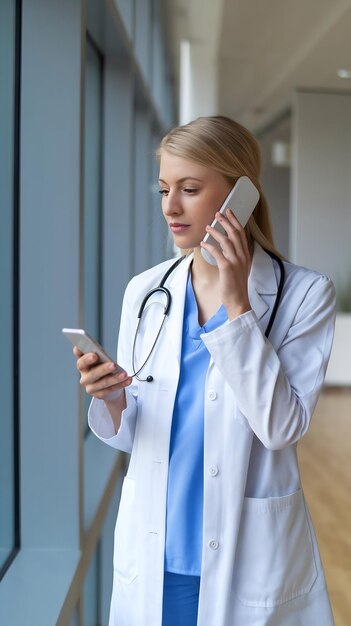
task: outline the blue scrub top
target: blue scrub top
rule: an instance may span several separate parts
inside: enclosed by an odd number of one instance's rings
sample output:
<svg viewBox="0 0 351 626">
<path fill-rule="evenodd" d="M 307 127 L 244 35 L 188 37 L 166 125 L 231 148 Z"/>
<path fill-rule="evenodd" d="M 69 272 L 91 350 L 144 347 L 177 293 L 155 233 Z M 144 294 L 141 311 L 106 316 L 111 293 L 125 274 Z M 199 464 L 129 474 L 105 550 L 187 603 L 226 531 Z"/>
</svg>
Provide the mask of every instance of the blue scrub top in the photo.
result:
<svg viewBox="0 0 351 626">
<path fill-rule="evenodd" d="M 184 312 L 180 374 L 173 412 L 169 459 L 168 491 L 167 497 L 165 560 L 165 571 L 196 576 L 200 575 L 201 567 L 203 508 L 203 458 L 204 436 L 204 388 L 210 355 L 199 335 L 211 331 L 228 320 L 224 304 L 202 328 L 199 324 L 197 304 L 189 271 Z"/>
</svg>

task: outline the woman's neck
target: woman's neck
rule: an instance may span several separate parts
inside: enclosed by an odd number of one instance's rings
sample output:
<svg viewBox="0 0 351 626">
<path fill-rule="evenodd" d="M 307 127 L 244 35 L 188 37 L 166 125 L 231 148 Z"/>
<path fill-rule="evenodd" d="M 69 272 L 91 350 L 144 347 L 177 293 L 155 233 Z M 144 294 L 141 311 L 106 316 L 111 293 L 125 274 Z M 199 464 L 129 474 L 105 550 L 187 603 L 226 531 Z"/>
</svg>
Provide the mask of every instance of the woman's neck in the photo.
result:
<svg viewBox="0 0 351 626">
<path fill-rule="evenodd" d="M 199 285 L 209 285 L 213 286 L 218 284 L 218 270 L 217 266 L 210 265 L 203 257 L 201 253 L 201 249 L 201 247 L 194 248 L 194 256 L 191 269 L 192 279 L 193 283 L 197 283 Z"/>
<path fill-rule="evenodd" d="M 201 254 L 201 248 L 199 247 L 194 249 L 194 257 L 191 266 L 191 276 L 194 293 L 197 302 L 198 314 L 198 320 L 201 327 L 214 315 L 221 305 L 218 277 L 218 270 L 217 266 L 213 266 L 205 261 Z"/>
</svg>

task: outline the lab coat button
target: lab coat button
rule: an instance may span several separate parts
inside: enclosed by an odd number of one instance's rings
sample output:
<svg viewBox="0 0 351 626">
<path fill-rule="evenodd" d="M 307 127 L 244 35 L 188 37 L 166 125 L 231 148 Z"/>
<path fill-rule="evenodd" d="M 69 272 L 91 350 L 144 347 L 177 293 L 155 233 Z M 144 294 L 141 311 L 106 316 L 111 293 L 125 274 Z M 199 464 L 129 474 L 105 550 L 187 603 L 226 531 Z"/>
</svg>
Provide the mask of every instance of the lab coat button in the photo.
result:
<svg viewBox="0 0 351 626">
<path fill-rule="evenodd" d="M 209 547 L 213 550 L 217 550 L 219 546 L 219 545 L 218 541 L 214 540 L 210 540 L 208 546 L 209 544 Z"/>
<path fill-rule="evenodd" d="M 217 476 L 217 475 L 219 471 L 218 467 L 215 465 L 211 465 L 209 468 L 209 474 L 214 477 Z"/>
<path fill-rule="evenodd" d="M 217 398 L 217 393 L 213 390 L 209 390 L 208 393 L 208 398 L 213 401 L 214 400 Z"/>
</svg>

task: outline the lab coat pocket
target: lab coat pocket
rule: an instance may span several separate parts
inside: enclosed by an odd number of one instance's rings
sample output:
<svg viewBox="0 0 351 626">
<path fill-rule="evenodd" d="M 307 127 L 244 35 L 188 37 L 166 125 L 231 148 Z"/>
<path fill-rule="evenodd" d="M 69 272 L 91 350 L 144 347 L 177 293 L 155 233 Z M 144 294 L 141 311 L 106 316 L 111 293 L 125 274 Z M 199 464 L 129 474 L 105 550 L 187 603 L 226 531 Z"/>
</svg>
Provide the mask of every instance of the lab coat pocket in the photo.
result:
<svg viewBox="0 0 351 626">
<path fill-rule="evenodd" d="M 245 498 L 239 535 L 237 553 L 235 564 L 235 580 L 237 596 L 242 603 L 248 606 L 265 607 L 274 607 L 309 592 L 317 576 L 317 571 L 314 557 L 311 533 L 309 525 L 302 490 L 287 496 L 267 498 Z"/>
<path fill-rule="evenodd" d="M 122 582 L 129 584 L 137 577 L 137 542 L 136 535 L 137 517 L 135 507 L 135 481 L 125 476 L 123 484 L 120 504 L 117 519 L 115 530 L 114 545 L 114 572 L 116 577 Z"/>
</svg>

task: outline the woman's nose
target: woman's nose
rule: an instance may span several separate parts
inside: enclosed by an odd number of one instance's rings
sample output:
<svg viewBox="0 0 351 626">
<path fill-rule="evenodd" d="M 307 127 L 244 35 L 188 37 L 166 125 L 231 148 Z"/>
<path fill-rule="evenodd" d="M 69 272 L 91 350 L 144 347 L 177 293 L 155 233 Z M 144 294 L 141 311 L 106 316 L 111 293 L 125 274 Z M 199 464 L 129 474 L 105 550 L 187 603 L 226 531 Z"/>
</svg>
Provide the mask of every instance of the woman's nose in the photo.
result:
<svg viewBox="0 0 351 626">
<path fill-rule="evenodd" d="M 165 215 L 179 215 L 182 211 L 181 202 L 180 204 L 179 200 L 176 195 L 175 195 L 170 192 L 169 192 L 167 196 L 164 196 L 163 201 L 163 211 Z"/>
</svg>

